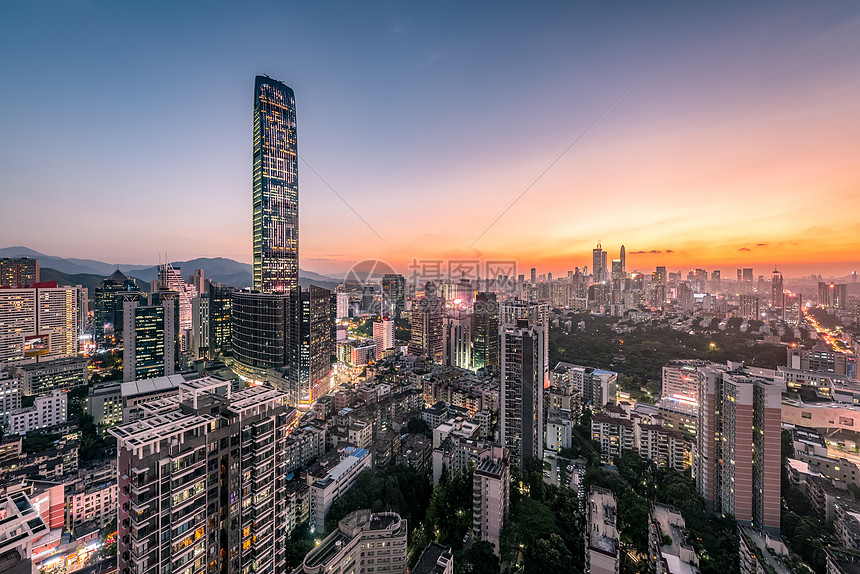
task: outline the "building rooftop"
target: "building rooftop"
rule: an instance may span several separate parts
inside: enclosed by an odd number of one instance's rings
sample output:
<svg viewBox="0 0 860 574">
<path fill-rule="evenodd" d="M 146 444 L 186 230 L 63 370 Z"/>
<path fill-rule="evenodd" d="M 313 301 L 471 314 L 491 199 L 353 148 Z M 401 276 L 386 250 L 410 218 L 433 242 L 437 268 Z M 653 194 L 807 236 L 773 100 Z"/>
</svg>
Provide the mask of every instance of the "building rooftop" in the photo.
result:
<svg viewBox="0 0 860 574">
<path fill-rule="evenodd" d="M 611 491 L 597 487 L 592 487 L 588 500 L 588 524 L 590 529 L 588 533 L 588 542 L 589 548 L 617 558 L 619 546 L 619 536 L 616 524 L 616 501 Z"/>
<path fill-rule="evenodd" d="M 412 574 L 440 574 L 445 571 L 445 567 L 453 558 L 451 548 L 433 541 L 429 543 L 422 553 L 418 561 L 412 570 Z"/>
<path fill-rule="evenodd" d="M 138 381 L 132 381 L 121 383 L 122 387 L 122 397 L 127 397 L 165 392 L 172 390 L 178 390 L 180 384 L 185 383 L 185 378 L 181 375 L 171 375 Z"/>
<path fill-rule="evenodd" d="M 684 520 L 680 512 L 671 506 L 652 502 L 651 515 L 651 521 L 657 527 L 661 542 L 659 550 L 662 559 L 665 563 L 670 574 L 699 574 L 698 559 L 693 549 L 687 542 L 687 534 Z"/>
</svg>

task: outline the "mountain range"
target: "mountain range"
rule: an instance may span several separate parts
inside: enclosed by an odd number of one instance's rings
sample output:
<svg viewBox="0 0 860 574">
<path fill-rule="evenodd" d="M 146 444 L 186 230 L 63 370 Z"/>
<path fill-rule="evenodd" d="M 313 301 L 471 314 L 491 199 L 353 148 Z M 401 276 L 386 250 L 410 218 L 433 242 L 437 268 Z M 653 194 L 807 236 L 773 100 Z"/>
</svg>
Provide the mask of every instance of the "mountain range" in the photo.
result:
<svg viewBox="0 0 860 574">
<path fill-rule="evenodd" d="M 113 264 L 90 259 L 66 258 L 48 255 L 24 246 L 0 248 L 0 257 L 27 257 L 39 259 L 41 281 L 56 281 L 63 284 L 81 285 L 93 289 L 103 279 L 118 269 L 126 275 L 138 281 L 141 286 L 146 285 L 157 278 L 157 265 Z M 249 287 L 251 283 L 251 265 L 225 258 L 199 258 L 186 261 L 171 262 L 174 267 L 181 269 L 183 276 L 187 278 L 197 269 L 203 269 L 204 275 L 214 281 L 239 288 Z M 299 269 L 299 282 L 303 287 L 312 284 L 329 289 L 334 289 L 342 280 Z"/>
</svg>

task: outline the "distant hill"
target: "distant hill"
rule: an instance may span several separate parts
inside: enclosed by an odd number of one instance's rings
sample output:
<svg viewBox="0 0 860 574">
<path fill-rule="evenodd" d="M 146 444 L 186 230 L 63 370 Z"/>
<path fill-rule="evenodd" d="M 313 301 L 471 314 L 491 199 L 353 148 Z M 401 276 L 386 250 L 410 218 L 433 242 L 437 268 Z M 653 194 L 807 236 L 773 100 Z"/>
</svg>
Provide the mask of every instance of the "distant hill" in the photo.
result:
<svg viewBox="0 0 860 574">
<path fill-rule="evenodd" d="M 128 276 L 147 284 L 157 278 L 157 265 L 113 264 L 95 260 L 57 257 L 44 254 L 24 246 L 0 248 L 0 257 L 29 257 L 39 259 L 42 280 L 47 281 L 56 280 L 60 283 L 87 286 L 92 284 L 92 276 L 97 276 L 96 285 L 103 279 L 118 269 Z M 251 265 L 225 258 L 198 258 L 193 260 L 172 262 L 173 266 L 179 268 L 186 279 L 197 269 L 203 269 L 205 276 L 217 282 L 241 288 L 249 287 L 251 283 Z M 333 278 L 300 269 L 300 285 L 305 286 L 312 284 L 333 290 L 342 280 L 338 278 Z"/>
<path fill-rule="evenodd" d="M 105 276 L 98 274 L 91 274 L 87 273 L 73 274 L 64 273 L 54 269 L 40 266 L 40 281 L 56 281 L 58 285 L 80 285 L 88 289 L 88 296 L 91 300 L 94 295 L 94 290 L 101 283 Z M 148 282 L 138 278 L 130 277 L 142 291 L 148 292 L 150 288 Z"/>
</svg>

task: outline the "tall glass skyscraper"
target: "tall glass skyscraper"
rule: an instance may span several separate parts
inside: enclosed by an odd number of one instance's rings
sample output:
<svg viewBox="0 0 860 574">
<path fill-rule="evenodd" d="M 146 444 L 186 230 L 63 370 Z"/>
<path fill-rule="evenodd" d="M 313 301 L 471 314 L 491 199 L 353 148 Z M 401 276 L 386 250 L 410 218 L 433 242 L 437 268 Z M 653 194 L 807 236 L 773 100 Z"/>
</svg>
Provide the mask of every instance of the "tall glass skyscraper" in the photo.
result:
<svg viewBox="0 0 860 574">
<path fill-rule="evenodd" d="M 287 293 L 298 284 L 298 165 L 295 100 L 293 90 L 282 83 L 265 76 L 257 76 L 255 81 L 253 135 L 253 290 L 263 293 Z"/>
</svg>

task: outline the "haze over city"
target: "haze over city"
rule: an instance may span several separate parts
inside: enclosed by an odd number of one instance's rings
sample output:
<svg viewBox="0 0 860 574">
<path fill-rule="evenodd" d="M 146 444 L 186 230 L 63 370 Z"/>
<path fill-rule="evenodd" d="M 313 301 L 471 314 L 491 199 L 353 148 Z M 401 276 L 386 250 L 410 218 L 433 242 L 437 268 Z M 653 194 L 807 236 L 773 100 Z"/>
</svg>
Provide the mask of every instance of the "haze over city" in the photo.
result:
<svg viewBox="0 0 860 574">
<path fill-rule="evenodd" d="M 302 268 L 337 275 L 362 258 L 380 258 L 403 271 L 413 258 L 511 258 L 556 274 L 587 264 L 596 241 L 613 251 L 626 244 L 630 269 L 755 268 L 757 273 L 846 275 L 860 266 L 860 242 L 855 215 L 860 207 L 860 140 L 860 7 L 851 3 L 762 2 L 707 6 L 681 3 L 398 5 L 335 4 L 310 6 L 187 3 L 158 11 L 148 4 L 86 3 L 7 3 L 0 7 L 2 60 L 0 176 L 4 213 L 40 211 L 37 227 L 27 217 L 5 218 L 0 237 L 2 246 L 22 244 L 53 255 L 152 265 L 165 250 L 175 260 L 216 255 L 250 262 L 250 117 L 249 102 L 254 74 L 269 74 L 295 89 L 299 135 Z M 492 222 L 623 92 L 624 96 L 493 226 Z M 308 168 L 308 164 L 369 224 L 373 232 Z M 280 26 L 264 29 L 261 18 Z"/>
</svg>

